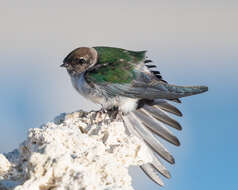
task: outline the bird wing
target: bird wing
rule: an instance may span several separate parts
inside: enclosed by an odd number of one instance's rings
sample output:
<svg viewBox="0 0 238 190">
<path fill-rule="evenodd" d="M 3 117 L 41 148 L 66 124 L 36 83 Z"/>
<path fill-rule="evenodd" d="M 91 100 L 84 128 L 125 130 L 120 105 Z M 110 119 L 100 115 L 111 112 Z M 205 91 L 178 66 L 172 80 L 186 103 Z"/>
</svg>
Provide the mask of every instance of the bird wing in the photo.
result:
<svg viewBox="0 0 238 190">
<path fill-rule="evenodd" d="M 153 72 L 159 72 L 157 71 L 150 72 L 150 70 L 145 67 L 144 63 L 133 62 L 129 62 L 123 59 L 117 59 L 116 61 L 109 63 L 111 62 L 97 63 L 93 68 L 86 72 L 85 78 L 88 83 L 92 85 L 97 85 L 101 89 L 109 96 L 123 96 L 132 98 L 145 99 L 166 99 L 170 100 L 201 93 L 207 91 L 208 88 L 205 86 L 180 86 L 172 85 L 167 83 L 163 80 L 158 78 Z"/>
<path fill-rule="evenodd" d="M 160 159 L 161 158 L 170 163 L 170 164 L 174 164 L 175 162 L 174 158 L 160 141 L 161 138 L 168 142 L 179 147 L 180 143 L 177 137 L 173 135 L 171 131 L 166 126 L 170 126 L 176 129 L 181 130 L 182 128 L 179 123 L 172 118 L 168 113 L 171 113 L 178 116 L 182 116 L 182 114 L 176 107 L 164 100 L 157 99 L 150 103 L 150 105 L 146 104 L 143 105 L 138 109 L 123 116 L 124 123 L 130 133 L 131 134 L 136 136 L 145 142 L 152 157 L 152 162 L 142 165 L 141 168 L 145 173 L 148 176 L 156 183 L 163 186 L 164 184 L 161 178 L 158 174 L 160 174 L 169 179 L 171 176 L 169 172 L 166 168 L 163 163 Z"/>
</svg>

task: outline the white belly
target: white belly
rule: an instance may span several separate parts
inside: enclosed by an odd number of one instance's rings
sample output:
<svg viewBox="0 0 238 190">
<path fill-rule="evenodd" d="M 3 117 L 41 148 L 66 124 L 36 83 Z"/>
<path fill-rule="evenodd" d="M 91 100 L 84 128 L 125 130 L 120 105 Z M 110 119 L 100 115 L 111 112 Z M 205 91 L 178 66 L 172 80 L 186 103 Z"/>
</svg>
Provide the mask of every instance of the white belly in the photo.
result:
<svg viewBox="0 0 238 190">
<path fill-rule="evenodd" d="M 83 96 L 88 99 L 94 102 L 94 103 L 101 104 L 103 108 L 108 109 L 106 108 L 111 108 L 114 106 L 119 107 L 119 110 L 125 113 L 135 110 L 137 106 L 137 103 L 138 99 L 134 99 L 120 96 L 116 96 L 113 98 L 107 98 L 103 95 L 102 94 L 99 89 L 91 88 L 85 80 L 84 75 L 84 73 L 83 73 L 77 77 L 71 77 L 71 80 L 72 84 L 77 91 Z"/>
</svg>

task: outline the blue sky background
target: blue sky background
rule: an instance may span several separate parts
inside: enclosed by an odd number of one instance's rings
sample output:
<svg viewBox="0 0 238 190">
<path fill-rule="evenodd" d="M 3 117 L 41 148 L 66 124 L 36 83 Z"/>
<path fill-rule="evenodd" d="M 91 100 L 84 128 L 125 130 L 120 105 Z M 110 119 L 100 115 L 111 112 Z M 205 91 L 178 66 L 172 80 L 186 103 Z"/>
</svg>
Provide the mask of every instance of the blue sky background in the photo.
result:
<svg viewBox="0 0 238 190">
<path fill-rule="evenodd" d="M 58 1 L 54 0 L 37 2 L 27 1 L 2 3 L 0 9 L 0 21 L 1 25 L 0 38 L 0 95 L 0 152 L 9 152 L 26 138 L 28 128 L 37 127 L 63 112 L 69 112 L 81 109 L 88 110 L 99 108 L 89 102 L 76 93 L 71 86 L 69 78 L 64 70 L 59 67 L 64 57 L 73 49 L 79 46 L 96 46 L 100 45 L 113 46 L 137 50 L 148 50 L 148 54 L 158 66 L 165 79 L 171 83 L 186 85 L 209 85 L 209 92 L 204 94 L 183 99 L 183 104 L 178 106 L 184 114 L 184 118 L 177 118 L 183 126 L 183 131 L 175 133 L 179 136 L 182 145 L 178 147 L 167 145 L 176 158 L 176 164 L 168 167 L 172 174 L 172 180 L 165 180 L 166 185 L 164 189 L 169 190 L 238 189 L 237 175 L 238 163 L 237 139 L 238 129 L 237 122 L 238 90 L 237 86 L 238 80 L 238 36 L 238 5 L 237 1 L 164 1 L 160 0 L 138 1 L 75 1 Z M 160 189 L 153 183 L 139 170 L 133 168 L 131 172 L 134 178 L 133 182 L 135 189 Z"/>
</svg>

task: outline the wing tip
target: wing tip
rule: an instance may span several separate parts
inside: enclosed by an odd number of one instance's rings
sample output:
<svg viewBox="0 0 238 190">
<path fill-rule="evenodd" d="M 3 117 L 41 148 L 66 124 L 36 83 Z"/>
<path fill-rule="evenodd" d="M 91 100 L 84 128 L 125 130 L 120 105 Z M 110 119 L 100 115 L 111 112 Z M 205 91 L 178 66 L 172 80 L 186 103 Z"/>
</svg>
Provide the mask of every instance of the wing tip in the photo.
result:
<svg viewBox="0 0 238 190">
<path fill-rule="evenodd" d="M 209 91 L 208 90 L 208 86 L 200 86 L 200 90 L 203 92 Z"/>
<path fill-rule="evenodd" d="M 157 170 L 150 164 L 145 164 L 141 166 L 140 167 L 149 178 L 155 183 L 161 186 L 162 187 L 164 187 L 164 183 L 158 175 L 158 173 L 154 171 Z"/>
<path fill-rule="evenodd" d="M 168 162 L 173 165 L 175 164 L 175 160 L 173 156 L 172 155 L 170 159 L 172 159 Z"/>
<path fill-rule="evenodd" d="M 174 125 L 177 130 L 181 131 L 182 129 L 182 127 L 179 122 L 175 121 L 175 125 Z"/>
<path fill-rule="evenodd" d="M 171 177 L 171 175 L 169 171 L 167 170 L 163 170 L 163 174 L 162 175 L 168 179 L 172 178 Z"/>
<path fill-rule="evenodd" d="M 182 144 L 180 142 L 176 137 L 174 145 L 179 146 Z"/>
</svg>

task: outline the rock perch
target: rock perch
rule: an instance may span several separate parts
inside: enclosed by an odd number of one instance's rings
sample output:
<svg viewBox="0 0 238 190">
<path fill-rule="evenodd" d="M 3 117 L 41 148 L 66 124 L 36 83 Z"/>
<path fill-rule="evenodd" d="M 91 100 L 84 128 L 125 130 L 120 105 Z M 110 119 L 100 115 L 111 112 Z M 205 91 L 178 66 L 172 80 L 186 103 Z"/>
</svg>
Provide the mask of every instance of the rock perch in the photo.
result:
<svg viewBox="0 0 238 190">
<path fill-rule="evenodd" d="M 98 112 L 88 112 L 79 111 L 69 114 L 62 114 L 53 121 L 43 125 L 41 128 L 34 128 L 29 130 L 28 137 L 16 150 L 7 154 L 0 154 L 0 189 L 3 190 L 66 190 L 64 189 L 74 190 L 132 190 L 131 182 L 131 178 L 128 173 L 128 167 L 134 165 L 141 165 L 152 161 L 149 151 L 144 143 L 138 137 L 127 135 L 123 122 L 119 120 L 111 122 L 107 116 Z"/>
</svg>

